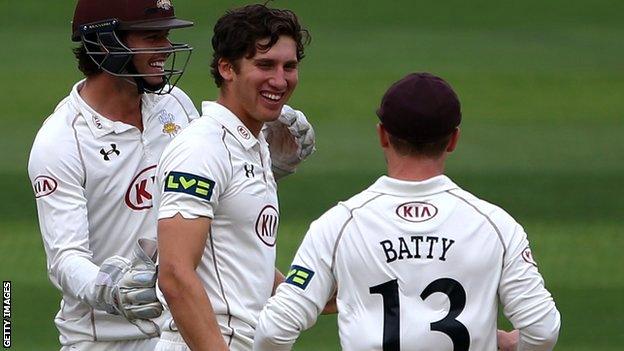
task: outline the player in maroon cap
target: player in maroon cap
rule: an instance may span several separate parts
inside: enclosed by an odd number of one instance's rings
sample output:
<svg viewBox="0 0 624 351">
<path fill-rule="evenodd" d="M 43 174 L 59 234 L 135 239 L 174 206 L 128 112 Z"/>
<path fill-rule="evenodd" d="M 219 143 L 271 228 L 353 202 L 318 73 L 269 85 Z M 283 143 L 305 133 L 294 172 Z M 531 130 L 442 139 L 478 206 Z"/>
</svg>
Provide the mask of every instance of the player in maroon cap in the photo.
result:
<svg viewBox="0 0 624 351">
<path fill-rule="evenodd" d="M 521 333 L 517 350 L 547 351 L 553 348 L 557 340 L 560 324 L 560 315 L 533 258 L 524 229 L 504 210 L 463 190 L 444 174 L 445 161 L 458 144 L 461 116 L 460 103 L 454 91 L 443 79 L 426 73 L 409 74 L 390 87 L 384 96 L 378 114 L 380 121 L 377 127 L 380 144 L 387 162 L 387 175 L 380 178 L 367 189 L 329 210 L 311 225 L 298 251 L 284 283 L 280 285 L 261 313 L 256 331 L 253 350 L 289 350 L 301 331 L 312 326 L 327 300 L 337 291 L 338 325 L 342 349 L 358 351 L 378 350 L 389 351 L 409 350 L 478 351 L 497 349 L 497 321 L 499 300 L 505 315 Z"/>
<path fill-rule="evenodd" d="M 64 350 L 153 350 L 160 333 L 158 321 L 148 320 L 161 314 L 162 308 L 155 294 L 155 240 L 157 219 L 153 201 L 155 168 L 165 146 L 199 114 L 189 97 L 175 85 L 184 72 L 192 48 L 188 45 L 170 43 L 169 30 L 193 26 L 192 22 L 176 18 L 171 0 L 78 0 L 72 26 L 72 40 L 81 44 L 73 51 L 86 78 L 75 84 L 68 97 L 61 101 L 41 128 L 33 144 L 29 162 L 29 172 L 36 198 L 40 226 L 47 258 L 48 273 L 51 281 L 64 294 L 55 322 Z M 297 164 L 313 151 L 313 130 L 299 111 L 284 108 L 278 122 L 266 127 L 272 136 L 271 163 L 282 176 L 293 172 Z"/>
</svg>

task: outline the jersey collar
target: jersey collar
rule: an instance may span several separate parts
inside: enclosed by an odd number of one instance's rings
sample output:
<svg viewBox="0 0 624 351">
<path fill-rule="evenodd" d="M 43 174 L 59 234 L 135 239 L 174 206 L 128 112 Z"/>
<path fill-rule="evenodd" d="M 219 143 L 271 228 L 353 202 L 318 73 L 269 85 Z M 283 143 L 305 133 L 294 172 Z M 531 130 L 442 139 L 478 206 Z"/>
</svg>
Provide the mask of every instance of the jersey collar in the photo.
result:
<svg viewBox="0 0 624 351">
<path fill-rule="evenodd" d="M 224 106 L 218 103 L 210 101 L 204 101 L 202 104 L 202 115 L 211 117 L 218 121 L 222 126 L 226 128 L 246 150 L 248 150 L 258 143 L 263 140 L 263 133 L 260 133 L 258 138 L 255 137 L 236 115 Z"/>
<path fill-rule="evenodd" d="M 387 176 L 382 176 L 372 185 L 367 189 L 373 192 L 398 196 L 427 196 L 453 189 L 460 188 L 445 175 L 440 175 L 423 181 L 409 181 L 401 180 Z"/>
<path fill-rule="evenodd" d="M 85 80 L 81 80 L 73 86 L 70 96 L 73 103 L 81 114 L 82 114 L 88 126 L 95 137 L 98 138 L 111 133 L 119 134 L 136 128 L 132 126 L 124 123 L 123 122 L 113 121 L 103 116 L 86 103 L 79 93 L 79 89 L 80 89 Z M 146 96 L 152 94 L 142 94 L 142 115 L 147 117 L 149 108 L 150 108 L 155 104 L 149 96 Z"/>
</svg>

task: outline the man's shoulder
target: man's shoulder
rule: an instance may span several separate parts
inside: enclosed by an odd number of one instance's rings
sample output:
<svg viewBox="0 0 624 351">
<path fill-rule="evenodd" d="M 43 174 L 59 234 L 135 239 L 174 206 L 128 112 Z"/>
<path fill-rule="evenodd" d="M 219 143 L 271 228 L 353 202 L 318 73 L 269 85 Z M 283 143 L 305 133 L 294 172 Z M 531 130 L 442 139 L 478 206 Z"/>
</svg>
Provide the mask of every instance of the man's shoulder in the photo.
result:
<svg viewBox="0 0 624 351">
<path fill-rule="evenodd" d="M 339 202 L 320 216 L 316 221 L 317 223 L 333 225 L 334 226 L 340 226 L 349 220 L 352 216 L 353 211 L 358 209 L 364 206 L 378 195 L 365 190 L 357 194 L 346 200 Z"/>
<path fill-rule="evenodd" d="M 169 108 L 173 106 L 177 106 L 182 109 L 190 121 L 199 117 L 199 113 L 188 95 L 181 89 L 177 87 L 173 87 L 171 91 L 167 94 L 147 94 L 146 97 L 151 103 L 153 109 L 158 110 L 164 108 Z"/>
<path fill-rule="evenodd" d="M 71 102 L 71 98 L 67 97 L 58 103 L 55 109 L 49 116 L 44 119 L 35 139 L 35 144 L 40 143 L 44 143 L 47 145 L 52 142 L 57 145 L 65 141 L 74 140 L 74 135 L 72 131 L 75 125 L 82 116 L 79 110 Z"/>
<path fill-rule="evenodd" d="M 494 224 L 497 225 L 503 225 L 516 224 L 515 219 L 504 209 L 500 206 L 477 196 L 472 193 L 460 188 L 448 191 L 451 195 L 458 199 L 460 205 L 465 206 L 468 211 L 473 212 L 477 215 L 483 216 Z"/>
<path fill-rule="evenodd" d="M 162 160 L 186 158 L 198 159 L 204 159 L 213 157 L 218 158 L 222 158 L 227 155 L 227 151 L 224 145 L 223 136 L 224 132 L 219 125 L 207 117 L 201 117 L 193 121 L 185 128 L 166 146 L 162 156 Z"/>
<path fill-rule="evenodd" d="M 346 200 L 339 202 L 339 205 L 348 210 L 351 211 L 361 208 L 367 205 L 376 198 L 382 194 L 378 193 L 369 191 L 369 189 L 365 189 Z"/>
</svg>

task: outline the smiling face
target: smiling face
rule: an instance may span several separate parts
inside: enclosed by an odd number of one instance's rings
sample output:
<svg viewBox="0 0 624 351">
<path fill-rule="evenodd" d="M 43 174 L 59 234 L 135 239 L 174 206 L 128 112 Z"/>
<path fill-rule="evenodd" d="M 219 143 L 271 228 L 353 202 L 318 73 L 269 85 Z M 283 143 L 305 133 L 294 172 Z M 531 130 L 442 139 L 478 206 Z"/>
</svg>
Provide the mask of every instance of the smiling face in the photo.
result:
<svg viewBox="0 0 624 351">
<path fill-rule="evenodd" d="M 164 69 L 165 63 L 170 53 L 164 52 L 153 52 L 151 53 L 141 53 L 133 55 L 132 62 L 138 73 L 148 75 L 142 78 L 150 85 L 160 85 L 163 81 Z M 125 42 L 128 47 L 135 50 L 164 49 L 168 49 L 172 47 L 171 43 L 168 38 L 169 30 L 160 30 L 158 31 L 129 31 L 125 37 Z"/>
<path fill-rule="evenodd" d="M 229 109 L 256 135 L 261 131 L 263 123 L 276 120 L 280 115 L 283 105 L 288 101 L 298 82 L 298 65 L 296 45 L 295 41 L 289 36 L 280 36 L 277 42 L 267 51 L 257 50 L 255 55 L 251 58 L 243 57 L 234 64 L 222 60 L 219 65 L 219 72 L 224 79 L 219 102 Z M 258 41 L 260 45 L 268 43 L 270 39 L 266 38 Z"/>
</svg>

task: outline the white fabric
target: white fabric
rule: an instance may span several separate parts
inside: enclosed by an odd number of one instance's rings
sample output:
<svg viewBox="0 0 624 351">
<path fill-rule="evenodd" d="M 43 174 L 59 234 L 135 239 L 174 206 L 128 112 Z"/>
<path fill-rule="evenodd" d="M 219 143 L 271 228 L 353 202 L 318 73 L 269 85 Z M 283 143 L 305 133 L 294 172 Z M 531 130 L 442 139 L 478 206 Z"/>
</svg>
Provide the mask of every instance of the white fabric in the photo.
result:
<svg viewBox="0 0 624 351">
<path fill-rule="evenodd" d="M 271 169 L 268 146 L 261 132 L 257 140 L 234 114 L 221 105 L 211 102 L 203 102 L 203 117 L 195 121 L 186 129 L 165 149 L 157 170 L 157 179 L 160 189 L 164 189 L 159 205 L 159 219 L 172 217 L 179 213 L 186 218 L 208 217 L 212 219 L 211 234 L 206 242 L 202 259 L 196 270 L 206 290 L 226 341 L 245 344 L 250 349 L 258 316 L 264 304 L 271 294 L 274 280 L 275 246 L 279 214 L 276 185 Z M 201 180 L 206 183 L 213 182 L 209 195 L 198 196 L 194 191 L 194 180 Z M 184 233 L 179 233 L 180 240 L 184 240 Z M 176 174 L 186 174 L 182 180 Z M 171 329 L 171 323 L 165 323 Z"/>
<path fill-rule="evenodd" d="M 341 344 L 343 350 L 381 350 L 384 331 L 384 301 L 392 296 L 370 291 L 373 287 L 396 280 L 398 288 L 386 288 L 397 292 L 400 309 L 400 328 L 394 328 L 402 350 L 454 350 L 451 337 L 431 324 L 446 318 L 457 327 L 453 333 L 461 345 L 461 324 L 465 329 L 470 350 L 496 350 L 496 329 L 498 299 L 503 304 L 505 315 L 521 333 L 521 350 L 551 350 L 556 341 L 559 328 L 559 316 L 552 298 L 529 254 L 527 237 L 522 227 L 502 209 L 477 198 L 461 189 L 445 176 L 438 176 L 422 182 L 401 181 L 384 176 L 366 190 L 331 209 L 312 224 L 292 264 L 314 272 L 306 286 L 286 283 L 281 284 L 262 312 L 256 333 L 254 350 L 289 350 L 301 331 L 313 325 L 326 302 L 337 288 L 338 321 Z M 440 292 L 429 292 L 437 283 L 454 298 Z M 455 318 L 449 315 L 451 301 L 455 301 Z M 465 307 L 459 302 L 462 288 L 465 292 Z"/>
<path fill-rule="evenodd" d="M 79 82 L 46 120 L 37 135 L 31 151 L 28 169 L 37 200 L 38 217 L 46 254 L 49 279 L 64 294 L 60 310 L 55 319 L 62 345 L 69 345 L 82 341 L 107 341 L 146 338 L 140 330 L 121 317 L 94 310 L 94 281 L 100 264 L 108 257 L 118 255 L 130 258 L 133 247 L 140 237 L 156 237 L 156 211 L 152 205 L 153 187 L 156 164 L 166 144 L 194 118 L 199 115 L 189 98 L 177 87 L 169 95 L 144 94 L 142 98 L 143 133 L 133 126 L 107 119 L 87 105 L 78 92 L 83 82 Z"/>
<path fill-rule="evenodd" d="M 150 339 L 146 339 L 123 341 L 99 342 L 81 342 L 68 346 L 62 347 L 60 351 L 130 351 L 128 350 L 137 351 L 154 351 L 159 338 L 152 338 Z"/>
<path fill-rule="evenodd" d="M 192 351 L 185 342 L 181 334 L 177 332 L 163 331 L 159 341 L 154 350 L 155 351 Z M 227 347 L 231 351 L 240 351 L 249 350 L 249 346 L 248 343 L 245 343 L 238 339 L 232 339 Z"/>
</svg>

